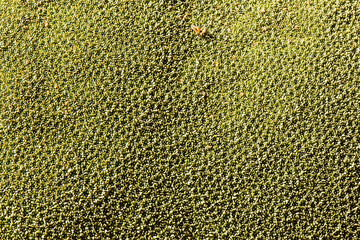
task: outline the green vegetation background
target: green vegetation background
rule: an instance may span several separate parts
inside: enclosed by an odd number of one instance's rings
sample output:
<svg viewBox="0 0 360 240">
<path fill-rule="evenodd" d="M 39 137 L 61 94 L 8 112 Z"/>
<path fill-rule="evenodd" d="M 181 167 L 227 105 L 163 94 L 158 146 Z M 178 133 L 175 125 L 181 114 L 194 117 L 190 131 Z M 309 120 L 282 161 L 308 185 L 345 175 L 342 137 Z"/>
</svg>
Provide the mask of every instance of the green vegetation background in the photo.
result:
<svg viewBox="0 0 360 240">
<path fill-rule="evenodd" d="M 360 5 L 356 0 L 303 1 L 225 0 L 144 1 L 124 0 L 60 0 L 0 0 L 0 239 L 138 239 L 142 238 L 177 239 L 352 239 L 360 238 L 359 181 L 360 135 L 360 63 L 359 59 Z M 191 26 L 206 28 L 205 36 L 197 36 Z"/>
</svg>

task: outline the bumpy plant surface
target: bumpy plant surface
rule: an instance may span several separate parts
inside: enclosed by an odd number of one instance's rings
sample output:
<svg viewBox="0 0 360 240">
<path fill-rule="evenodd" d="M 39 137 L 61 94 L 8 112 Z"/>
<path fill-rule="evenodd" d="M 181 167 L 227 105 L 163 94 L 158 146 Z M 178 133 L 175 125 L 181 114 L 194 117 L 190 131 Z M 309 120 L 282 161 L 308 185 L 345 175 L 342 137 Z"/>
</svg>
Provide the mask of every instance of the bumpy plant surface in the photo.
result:
<svg viewBox="0 0 360 240">
<path fill-rule="evenodd" d="M 360 239 L 360 166 L 360 42 L 360 3 L 355 0 L 302 1 L 298 0 L 209 0 L 158 1 L 112 0 L 91 1 L 87 0 L 0 0 L 0 239 L 293 239 Z"/>
</svg>

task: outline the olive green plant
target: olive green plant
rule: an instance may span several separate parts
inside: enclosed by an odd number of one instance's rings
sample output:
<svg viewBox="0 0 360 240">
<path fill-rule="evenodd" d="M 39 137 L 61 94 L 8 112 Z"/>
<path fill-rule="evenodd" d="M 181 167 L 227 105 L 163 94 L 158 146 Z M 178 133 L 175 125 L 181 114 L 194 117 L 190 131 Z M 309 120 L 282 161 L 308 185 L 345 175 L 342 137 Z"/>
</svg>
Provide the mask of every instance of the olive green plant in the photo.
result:
<svg viewBox="0 0 360 240">
<path fill-rule="evenodd" d="M 360 239 L 359 215 L 360 103 L 360 63 L 359 58 L 360 4 L 354 0 L 305 1 L 265 0 L 254 1 L 226 0 L 169 0 L 165 1 L 105 0 L 100 1 L 82 0 L 0 0 L 0 239 L 296 239 Z"/>
</svg>

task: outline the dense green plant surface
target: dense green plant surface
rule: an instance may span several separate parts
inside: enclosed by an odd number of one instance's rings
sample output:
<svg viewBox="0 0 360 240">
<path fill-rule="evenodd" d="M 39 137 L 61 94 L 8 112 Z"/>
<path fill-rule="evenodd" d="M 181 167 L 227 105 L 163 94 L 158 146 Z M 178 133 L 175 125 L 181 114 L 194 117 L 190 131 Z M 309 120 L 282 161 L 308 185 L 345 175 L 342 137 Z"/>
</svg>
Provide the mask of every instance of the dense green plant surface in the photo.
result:
<svg viewBox="0 0 360 240">
<path fill-rule="evenodd" d="M 359 185 L 360 129 L 360 61 L 359 57 L 360 5 L 357 0 L 301 1 L 230 0 L 206 1 L 64 0 L 58 1 L 44 0 L 0 1 L 0 239 L 303 239 L 360 239 Z M 198 26 L 204 32 L 198 35 L 191 29 Z"/>
</svg>

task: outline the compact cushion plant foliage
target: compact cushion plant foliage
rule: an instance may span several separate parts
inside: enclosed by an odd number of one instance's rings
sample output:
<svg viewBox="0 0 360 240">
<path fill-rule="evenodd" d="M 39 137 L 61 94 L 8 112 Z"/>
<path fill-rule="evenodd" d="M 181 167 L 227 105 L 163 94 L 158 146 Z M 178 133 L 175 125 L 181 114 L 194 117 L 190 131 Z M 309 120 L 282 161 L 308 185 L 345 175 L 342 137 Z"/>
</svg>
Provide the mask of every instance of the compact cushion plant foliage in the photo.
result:
<svg viewBox="0 0 360 240">
<path fill-rule="evenodd" d="M 292 0 L 145 1 L 125 0 L 60 0 L 0 0 L 0 239 L 7 239 L 324 239 L 360 239 L 359 199 L 360 117 L 360 63 L 359 59 L 360 3 L 355 0 L 304 1 Z"/>
</svg>

